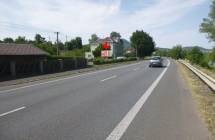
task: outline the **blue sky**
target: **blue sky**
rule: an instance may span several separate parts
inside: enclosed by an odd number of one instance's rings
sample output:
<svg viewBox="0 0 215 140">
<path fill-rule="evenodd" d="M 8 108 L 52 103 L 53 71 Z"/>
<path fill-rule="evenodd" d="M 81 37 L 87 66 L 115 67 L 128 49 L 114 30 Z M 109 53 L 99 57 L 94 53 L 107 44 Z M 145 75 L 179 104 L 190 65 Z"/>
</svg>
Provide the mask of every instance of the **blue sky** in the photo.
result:
<svg viewBox="0 0 215 140">
<path fill-rule="evenodd" d="M 41 34 L 48 40 L 50 37 L 50 40 L 55 41 L 55 36 L 53 32 L 60 31 L 60 40 L 65 41 L 67 35 L 69 39 L 74 38 L 76 36 L 81 36 L 84 43 L 88 43 L 88 40 L 91 34 L 95 33 L 101 37 L 105 37 L 109 35 L 111 31 L 116 31 L 121 33 L 122 37 L 129 39 L 132 33 L 136 30 L 143 30 L 152 35 L 158 47 L 166 47 L 170 48 L 178 43 L 187 46 L 198 45 L 207 48 L 212 48 L 215 43 L 209 43 L 205 34 L 199 33 L 199 26 L 201 23 L 203 18 L 207 17 L 211 0 L 36 0 L 0 0 L 0 39 L 7 37 L 25 36 L 31 40 L 37 32 Z"/>
</svg>

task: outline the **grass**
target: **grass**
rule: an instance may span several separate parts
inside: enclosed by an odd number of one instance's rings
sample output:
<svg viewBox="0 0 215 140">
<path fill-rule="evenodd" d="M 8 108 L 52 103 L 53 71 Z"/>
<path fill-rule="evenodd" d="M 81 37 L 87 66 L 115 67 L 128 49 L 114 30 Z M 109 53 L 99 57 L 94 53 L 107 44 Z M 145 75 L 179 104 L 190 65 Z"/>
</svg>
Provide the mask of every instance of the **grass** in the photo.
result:
<svg viewBox="0 0 215 140">
<path fill-rule="evenodd" d="M 201 67 L 197 65 L 194 66 L 196 67 L 203 72 L 207 74 L 213 78 L 215 79 L 215 69 L 208 69 Z"/>
<path fill-rule="evenodd" d="M 201 116 L 206 124 L 208 129 L 210 132 L 212 136 L 212 140 L 215 140 L 215 93 L 213 93 L 208 86 L 199 79 L 195 74 L 191 72 L 188 68 L 181 64 L 179 64 L 179 66 L 183 75 L 184 76 L 187 83 L 191 90 L 193 98 L 198 105 L 198 106 Z"/>
</svg>

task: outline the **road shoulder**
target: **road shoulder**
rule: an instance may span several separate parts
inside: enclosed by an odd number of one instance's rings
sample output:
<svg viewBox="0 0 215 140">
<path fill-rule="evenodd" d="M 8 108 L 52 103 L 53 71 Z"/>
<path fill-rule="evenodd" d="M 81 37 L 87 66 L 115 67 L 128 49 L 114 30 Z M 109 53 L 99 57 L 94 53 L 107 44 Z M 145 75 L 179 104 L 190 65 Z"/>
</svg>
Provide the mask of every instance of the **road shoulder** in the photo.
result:
<svg viewBox="0 0 215 140">
<path fill-rule="evenodd" d="M 212 139 L 215 140 L 215 95 L 207 85 L 199 78 L 186 67 L 183 65 L 179 63 L 178 64 L 179 66 L 182 74 L 186 82 L 189 87 L 191 94 L 192 92 L 192 97 L 198 109 L 198 112 L 202 119 L 205 123 L 212 136 L 211 140 Z"/>
</svg>

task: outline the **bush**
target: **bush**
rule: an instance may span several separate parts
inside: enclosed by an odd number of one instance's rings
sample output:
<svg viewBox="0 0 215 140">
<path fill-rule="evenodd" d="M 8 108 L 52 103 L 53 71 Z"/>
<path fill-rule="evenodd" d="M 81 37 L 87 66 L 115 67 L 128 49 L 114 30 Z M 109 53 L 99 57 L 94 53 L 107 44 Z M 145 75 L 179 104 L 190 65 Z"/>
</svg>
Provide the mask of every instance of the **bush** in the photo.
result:
<svg viewBox="0 0 215 140">
<path fill-rule="evenodd" d="M 103 49 L 103 47 L 101 43 L 93 52 L 94 57 L 101 57 L 101 52 Z"/>
<path fill-rule="evenodd" d="M 191 63 L 194 64 L 200 64 L 200 62 L 201 62 L 203 58 L 203 54 L 199 48 L 197 47 L 195 47 L 189 52 L 187 58 L 188 56 L 188 61 L 189 59 Z"/>
<path fill-rule="evenodd" d="M 104 64 L 105 62 L 104 58 L 98 57 L 94 59 L 93 62 L 96 66 L 97 65 Z"/>
<path fill-rule="evenodd" d="M 200 62 L 200 66 L 210 69 L 211 67 L 209 65 L 209 60 L 210 62 L 209 55 L 208 54 L 204 54 L 204 55 Z"/>
<path fill-rule="evenodd" d="M 120 59 L 106 59 L 99 57 L 97 58 L 95 58 L 93 62 L 95 65 L 109 64 L 114 63 L 118 63 L 122 62 L 133 61 L 138 60 L 136 58 L 132 58 Z"/>
<path fill-rule="evenodd" d="M 176 46 L 169 51 L 171 52 L 169 52 L 171 57 L 174 59 L 183 59 L 185 57 L 185 53 L 181 45 L 178 45 Z"/>
</svg>

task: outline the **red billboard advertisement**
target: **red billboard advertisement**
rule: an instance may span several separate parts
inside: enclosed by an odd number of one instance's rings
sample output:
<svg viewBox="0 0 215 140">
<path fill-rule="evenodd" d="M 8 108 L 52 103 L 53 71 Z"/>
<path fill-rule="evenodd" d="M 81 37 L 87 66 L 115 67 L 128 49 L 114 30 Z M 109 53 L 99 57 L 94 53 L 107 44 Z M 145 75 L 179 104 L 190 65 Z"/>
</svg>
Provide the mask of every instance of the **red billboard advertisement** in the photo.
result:
<svg viewBox="0 0 215 140">
<path fill-rule="evenodd" d="M 103 50 L 102 52 L 101 50 L 101 56 L 107 58 L 107 57 L 111 57 L 111 51 L 107 50 Z"/>
</svg>

